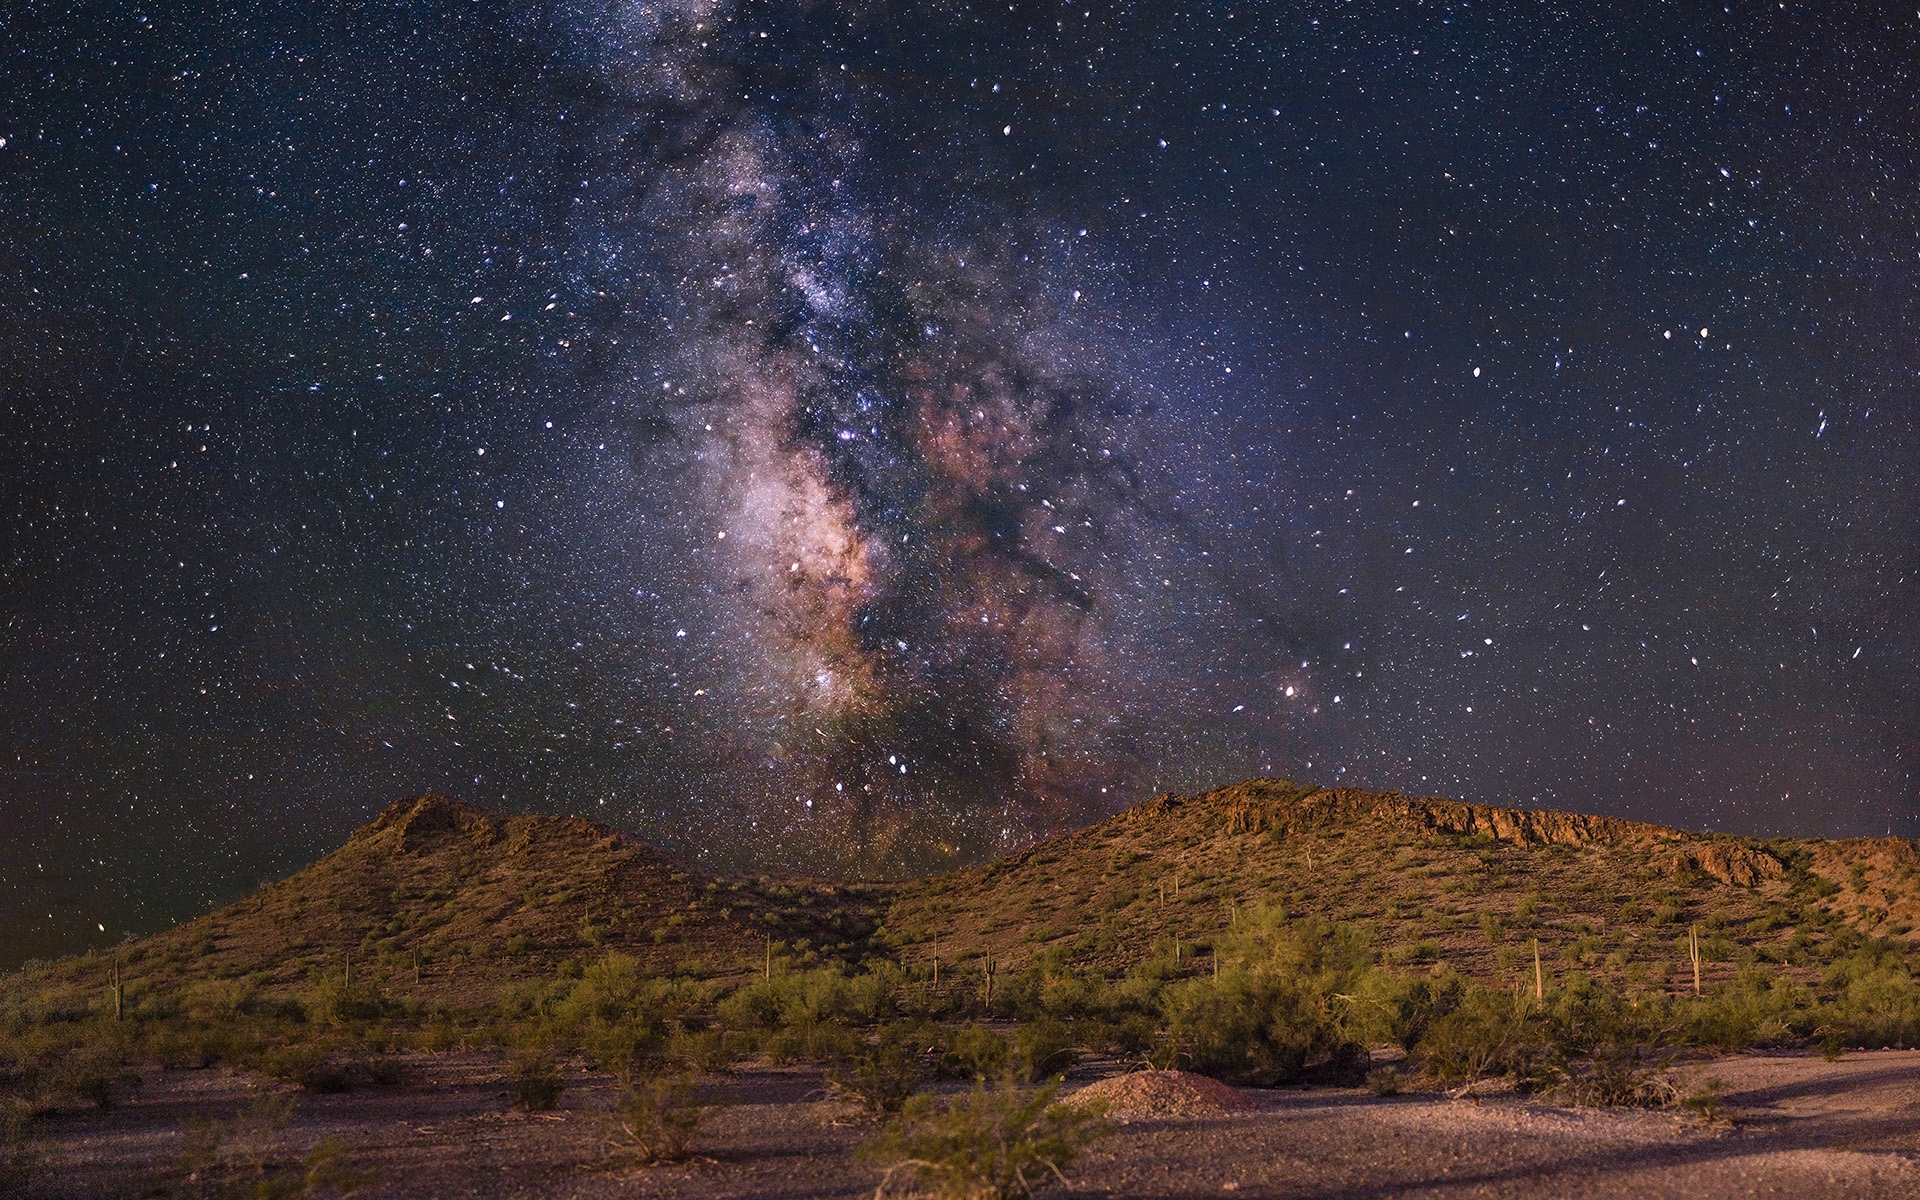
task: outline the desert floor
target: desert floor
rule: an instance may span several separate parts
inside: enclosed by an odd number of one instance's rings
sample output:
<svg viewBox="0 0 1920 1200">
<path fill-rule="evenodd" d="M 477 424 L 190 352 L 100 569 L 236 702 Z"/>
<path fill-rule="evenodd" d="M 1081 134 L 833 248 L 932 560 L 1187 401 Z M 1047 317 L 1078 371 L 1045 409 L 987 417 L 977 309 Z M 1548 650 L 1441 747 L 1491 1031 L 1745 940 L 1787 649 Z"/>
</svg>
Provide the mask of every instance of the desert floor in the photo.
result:
<svg viewBox="0 0 1920 1200">
<path fill-rule="evenodd" d="M 1068 1172 L 1074 1194 L 1137 1197 L 1572 1197 L 1920 1197 L 1920 1051 L 1851 1052 L 1833 1063 L 1814 1055 L 1752 1054 L 1683 1067 L 1688 1087 L 1716 1078 L 1728 1119 L 1709 1124 L 1677 1111 L 1564 1109 L 1503 1095 L 1468 1099 L 1421 1093 L 1383 1100 L 1361 1090 L 1323 1088 L 1249 1092 L 1249 1110 L 1216 1116 L 1132 1119 L 1119 1124 Z M 825 1093 L 817 1071 L 754 1065 L 708 1082 L 702 1093 L 717 1103 L 696 1137 L 696 1160 L 675 1166 L 639 1167 L 621 1159 L 604 1115 L 611 1094 L 604 1078 L 573 1073 L 556 1112 L 527 1114 L 510 1108 L 497 1056 L 462 1054 L 416 1058 L 402 1086 L 296 1098 L 293 1121 L 275 1132 L 228 1137 L 229 1152 L 286 1165 L 327 1136 L 342 1140 L 354 1165 L 377 1173 L 377 1183 L 357 1194 L 375 1197 L 739 1197 L 872 1197 L 880 1172 L 850 1155 L 873 1128 Z M 156 1197 L 206 1195 L 211 1180 L 192 1180 L 177 1161 L 192 1119 L 226 1120 L 278 1085 L 218 1068 L 158 1075 L 112 1112 L 65 1111 L 38 1124 L 40 1165 L 25 1194 L 37 1197 Z"/>
</svg>

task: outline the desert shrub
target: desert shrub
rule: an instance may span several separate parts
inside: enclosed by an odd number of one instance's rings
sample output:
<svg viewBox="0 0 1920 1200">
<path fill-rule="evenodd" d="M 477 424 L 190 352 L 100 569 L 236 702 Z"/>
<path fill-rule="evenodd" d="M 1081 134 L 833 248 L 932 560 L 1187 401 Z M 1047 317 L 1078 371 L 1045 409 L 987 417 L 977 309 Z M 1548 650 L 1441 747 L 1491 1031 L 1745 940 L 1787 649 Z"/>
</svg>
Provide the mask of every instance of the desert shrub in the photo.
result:
<svg viewBox="0 0 1920 1200">
<path fill-rule="evenodd" d="M 354 1083 L 353 1065 L 346 1055 L 324 1041 L 307 1041 L 272 1047 L 261 1053 L 258 1064 L 261 1071 L 270 1077 L 294 1084 L 304 1091 L 327 1094 L 351 1091 Z"/>
<path fill-rule="evenodd" d="M 880 1115 L 898 1112 L 917 1087 L 923 1074 L 919 1049 L 900 1028 L 890 1026 L 883 1028 L 873 1044 L 861 1046 L 857 1052 L 830 1065 L 825 1072 L 826 1081 L 835 1091 L 856 1101 L 871 1114 Z"/>
<path fill-rule="evenodd" d="M 907 982 L 906 972 L 894 963 L 883 961 L 870 962 L 864 970 L 842 976 L 843 982 L 834 998 L 834 1018 L 848 1023 L 871 1024 L 878 1023 L 896 1015 L 895 995 Z"/>
<path fill-rule="evenodd" d="M 257 987 L 248 979 L 215 979 L 196 982 L 185 989 L 181 998 L 183 1007 L 188 1016 L 197 1021 L 213 1023 L 233 1022 L 244 1012 L 257 993 Z"/>
<path fill-rule="evenodd" d="M 1427 938 L 1411 944 L 1397 947 L 1390 952 L 1390 960 L 1396 963 L 1409 964 L 1431 963 L 1440 959 L 1443 949 L 1441 944 L 1437 939 Z"/>
<path fill-rule="evenodd" d="M 1223 961 L 1246 968 L 1291 973 L 1311 978 L 1321 988 L 1352 985 L 1369 970 L 1373 961 L 1370 932 L 1358 925 L 1333 923 L 1315 916 L 1292 922 L 1283 908 L 1263 905 L 1244 912 L 1234 927 L 1218 935 L 1216 949 Z"/>
<path fill-rule="evenodd" d="M 1074 1033 L 1067 1025 L 1053 1017 L 1042 1015 L 1019 1026 L 1014 1033 L 1007 1061 L 1009 1071 L 1018 1081 L 1031 1083 L 1062 1073 L 1072 1066 L 1074 1059 Z"/>
<path fill-rule="evenodd" d="M 1367 1052 L 1348 1027 L 1358 1023 L 1348 998 L 1363 987 L 1372 971 L 1369 940 L 1363 930 L 1314 918 L 1289 924 L 1280 909 L 1262 908 L 1251 913 L 1234 929 L 1223 935 L 1217 951 L 1227 964 L 1216 977 L 1186 980 L 1163 988 L 1160 999 L 1170 1032 L 1195 1070 L 1245 1082 L 1267 1085 L 1298 1079 L 1310 1073 L 1350 1074 L 1364 1062 Z"/>
<path fill-rule="evenodd" d="M 1819 1015 L 1821 1023 L 1833 1029 L 1847 1044 L 1861 1046 L 1920 1045 L 1920 985 L 1914 978 L 1909 959 L 1884 943 L 1861 950 L 1832 964 L 1823 974 L 1823 986 L 1837 994 Z"/>
<path fill-rule="evenodd" d="M 635 1079 L 620 1091 L 611 1118 L 627 1151 L 643 1163 L 680 1162 L 688 1157 L 688 1147 L 704 1115 L 704 1107 L 697 1103 L 692 1080 L 680 1074 L 659 1074 Z"/>
<path fill-rule="evenodd" d="M 1742 971 L 1730 984 L 1719 987 L 1701 998 L 1679 997 L 1669 1002 L 1678 1042 L 1730 1052 L 1754 1046 L 1783 1045 L 1798 1041 L 1815 1026 L 1813 994 L 1805 987 L 1785 978 L 1770 978 L 1756 970 Z"/>
<path fill-rule="evenodd" d="M 374 1053 L 367 1056 L 361 1064 L 370 1082 L 379 1087 L 399 1087 L 409 1082 L 414 1075 L 406 1061 L 394 1053 Z"/>
<path fill-rule="evenodd" d="M 0 1098 L 0 1191 L 24 1194 L 27 1184 L 39 1165 L 31 1105 L 24 1098 Z"/>
<path fill-rule="evenodd" d="M 1195 1071 L 1251 1084 L 1270 1085 L 1293 1081 L 1315 1072 L 1349 1073 L 1365 1059 L 1365 1048 L 1346 1034 L 1323 993 L 1300 981 L 1279 974 L 1235 968 L 1216 979 L 1195 980 L 1169 989 L 1164 999 L 1169 1028 L 1183 1055 Z"/>
<path fill-rule="evenodd" d="M 1390 1065 L 1372 1069 L 1367 1076 L 1367 1086 L 1374 1095 L 1384 1098 L 1388 1098 L 1399 1095 L 1403 1089 L 1406 1079 L 1405 1074 L 1398 1068 Z"/>
<path fill-rule="evenodd" d="M 1027 1196 L 1050 1180 L 1064 1180 L 1064 1172 L 1084 1147 L 1105 1130 L 1105 1121 L 1097 1111 L 1054 1103 L 1056 1086 L 1030 1090 L 1010 1084 L 980 1085 L 942 1105 L 928 1092 L 910 1098 L 900 1115 L 874 1140 L 861 1147 L 860 1157 L 883 1167 L 886 1175 L 875 1195 L 885 1194 L 897 1174 L 906 1173 L 946 1200 L 1001 1200 Z"/>
<path fill-rule="evenodd" d="M 528 1111 L 549 1111 L 555 1108 L 564 1088 L 561 1068 L 551 1048 L 540 1041 L 527 1041 L 513 1048 L 507 1057 L 506 1068 L 509 1095 L 516 1106 Z"/>
<path fill-rule="evenodd" d="M 994 1030 L 978 1022 L 971 1022 L 949 1036 L 942 1061 L 943 1069 L 949 1073 L 981 1081 L 998 1078 L 1006 1073 L 1010 1050 L 1006 1038 Z"/>
<path fill-rule="evenodd" d="M 1508 1073 L 1523 1083 L 1537 1082 L 1551 1047 L 1541 1020 L 1526 1003 L 1504 993 L 1470 987 L 1455 1009 L 1434 1021 L 1415 1045 L 1421 1066 L 1443 1083 L 1471 1085 L 1486 1078 Z"/>
<path fill-rule="evenodd" d="M 1681 1095 L 1677 1104 L 1707 1124 L 1716 1124 L 1724 1120 L 1725 1106 L 1721 1093 L 1724 1085 L 1719 1079 L 1709 1077 L 1696 1083 L 1692 1088 Z"/>
<path fill-rule="evenodd" d="M 709 1073 L 729 1071 L 738 1059 L 738 1051 L 719 1027 L 677 1032 L 668 1039 L 665 1052 L 668 1059 L 687 1069 Z"/>
<path fill-rule="evenodd" d="M 890 962 L 853 975 L 833 966 L 804 971 L 783 971 L 740 988 L 718 1006 L 719 1020 L 729 1028 L 766 1031 L 785 1027 L 804 1028 L 818 1024 L 869 1025 L 894 1015 L 893 995 L 905 981 L 904 973 Z"/>
<path fill-rule="evenodd" d="M 192 1027 L 168 1027 L 152 1030 L 145 1039 L 143 1046 L 145 1053 L 160 1065 L 163 1070 L 202 1069 L 213 1065 L 218 1059 L 212 1043 L 197 1035 L 200 1031 Z"/>
<path fill-rule="evenodd" d="M 610 951 L 584 967 L 579 981 L 557 1005 L 556 1017 L 566 1023 L 579 1026 L 618 1025 L 645 1019 L 650 981 L 640 973 L 638 961 L 630 956 Z"/>
<path fill-rule="evenodd" d="M 1145 1013 L 1123 1013 L 1112 1019 L 1094 1019 L 1078 1023 L 1076 1028 L 1081 1044 L 1098 1052 L 1129 1058 L 1134 1058 L 1146 1053 L 1162 1041 L 1157 1023 Z"/>
<path fill-rule="evenodd" d="M 377 989 L 364 978 L 349 980 L 345 971 L 319 973 L 298 997 L 307 1019 L 313 1022 L 338 1026 L 377 1018 L 385 1013 L 387 1007 Z"/>
<path fill-rule="evenodd" d="M 577 985 L 572 979 L 529 979 L 511 982 L 501 989 L 496 1005 L 497 1013 L 510 1020 L 529 1020 L 553 1021 L 558 1017 L 562 1003 L 569 998 Z"/>
<path fill-rule="evenodd" d="M 329 1137 L 316 1144 L 293 1165 L 283 1162 L 278 1143 L 293 1114 L 292 1097 L 268 1094 L 226 1121 L 212 1122 L 197 1118 L 186 1127 L 183 1149 L 176 1162 L 198 1186 L 198 1194 L 276 1200 L 350 1194 L 378 1183 L 378 1172 L 354 1168 L 345 1142 Z"/>
<path fill-rule="evenodd" d="M 781 1061 L 800 1060 L 814 1062 L 828 1062 L 843 1059 L 858 1053 L 862 1040 L 858 1034 L 834 1024 L 818 1024 L 780 1030 L 766 1039 L 765 1047 L 769 1055 Z"/>
<path fill-rule="evenodd" d="M 470 1042 L 469 1031 L 458 1025 L 451 1013 L 439 1012 L 433 1015 L 414 1039 L 416 1047 L 430 1053 L 438 1053 L 467 1047 Z"/>
<path fill-rule="evenodd" d="M 718 1018 L 726 1028 L 745 1031 L 768 1031 L 779 1028 L 789 1007 L 787 1000 L 792 985 L 787 982 L 788 976 L 783 975 L 778 985 L 771 979 L 759 979 L 736 990 L 721 1002 L 717 1010 Z"/>
<path fill-rule="evenodd" d="M 90 1104 L 104 1111 L 110 1108 L 118 1097 L 141 1086 L 141 1077 L 128 1067 L 126 1047 L 117 1037 L 105 1036 L 76 1046 L 60 1059 L 50 1073 L 51 1090 L 78 1103 Z"/>
<path fill-rule="evenodd" d="M 1663 1073 L 1673 1062 L 1673 1054 L 1651 1045 L 1617 1041 L 1600 1048 L 1587 1059 L 1569 1068 L 1566 1079 L 1557 1090 L 1558 1099 L 1574 1104 L 1605 1107 L 1671 1107 L 1681 1099 L 1678 1091 Z"/>
<path fill-rule="evenodd" d="M 1411 1053 L 1433 1023 L 1458 1008 L 1467 986 L 1465 980 L 1450 971 L 1441 970 L 1425 975 L 1409 978 L 1378 972 L 1370 973 L 1359 985 L 1351 1025 L 1352 1032 L 1370 1041 L 1389 1040 Z"/>
<path fill-rule="evenodd" d="M 657 1058 L 665 1043 L 663 1031 L 657 1022 L 634 1020 L 629 1022 L 594 1024 L 580 1035 L 579 1043 L 590 1069 L 612 1073 L 623 1082 Z"/>
</svg>

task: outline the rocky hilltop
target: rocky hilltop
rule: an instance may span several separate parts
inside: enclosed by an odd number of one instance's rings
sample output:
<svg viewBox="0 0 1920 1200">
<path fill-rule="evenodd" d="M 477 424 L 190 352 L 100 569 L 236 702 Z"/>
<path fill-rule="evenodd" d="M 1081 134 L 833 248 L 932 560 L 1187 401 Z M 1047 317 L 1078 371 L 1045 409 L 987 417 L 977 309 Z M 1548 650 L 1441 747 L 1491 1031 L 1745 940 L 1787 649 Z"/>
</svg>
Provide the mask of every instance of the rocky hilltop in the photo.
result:
<svg viewBox="0 0 1920 1200">
<path fill-rule="evenodd" d="M 1203 954 L 1216 932 L 1253 907 L 1364 925 L 1390 963 L 1442 963 L 1490 979 L 1530 968 L 1534 942 L 1557 968 L 1659 980 L 1674 971 L 1696 926 L 1705 941 L 1709 977 L 1761 960 L 1812 970 L 1821 941 L 1841 936 L 1909 937 L 1920 912 L 1920 853 L 1901 839 L 1763 840 L 1702 834 L 1588 814 L 1510 809 L 1260 778 L 1197 795 L 1165 794 L 987 865 L 933 877 L 867 884 L 716 876 L 586 818 L 497 815 L 437 794 L 399 799 L 320 862 L 222 910 L 122 950 L 132 989 L 193 977 L 243 979 L 263 990 L 292 989 L 346 968 L 426 1002 L 492 1001 L 506 987 L 567 972 L 612 950 L 633 958 L 644 974 L 740 978 L 762 969 L 769 954 L 799 966 L 887 957 L 911 964 L 1012 968 L 1047 957 L 1119 972 L 1150 958 Z M 34 968 L 38 978 L 99 971 L 78 959 Z"/>
<path fill-rule="evenodd" d="M 1255 780 L 1226 787 L 1197 800 L 1164 794 L 1142 808 L 1194 803 L 1225 809 L 1228 824 L 1251 830 L 1277 827 L 1288 832 L 1330 828 L 1357 821 L 1397 824 L 1409 830 L 1490 838 L 1517 846 L 1632 847 L 1670 852 L 1669 867 L 1675 875 L 1697 870 L 1722 882 L 1750 887 L 1786 875 L 1786 866 L 1777 855 L 1747 839 L 1702 836 L 1652 824 L 1572 812 L 1500 808 L 1435 798 L 1418 798 L 1348 789 L 1318 789 L 1301 792 L 1288 781 Z"/>
<path fill-rule="evenodd" d="M 580 817 L 501 816 L 440 794 L 398 799 L 339 848 L 306 869 L 197 921 L 134 944 L 126 952 L 130 980 L 184 973 L 247 979 L 267 989 L 300 985 L 323 973 L 344 972 L 350 961 L 362 978 L 401 986 L 424 1001 L 489 999 L 514 981 L 551 976 L 612 950 L 634 957 L 645 974 L 723 975 L 762 955 L 769 931 L 860 954 L 874 922 L 866 905 L 847 890 L 804 882 L 724 880 L 598 823 Z"/>
<path fill-rule="evenodd" d="M 1676 969 L 1676 949 L 1699 924 L 1711 949 L 1707 974 L 1731 974 L 1744 961 L 1813 962 L 1808 949 L 1827 934 L 1802 930 L 1810 917 L 1833 918 L 1861 934 L 1906 937 L 1920 913 L 1919 854 L 1901 840 L 1768 840 L 1697 834 L 1650 824 L 1578 813 L 1513 809 L 1260 778 L 1197 795 L 1163 794 L 1085 829 L 1054 838 L 990 865 L 903 885 L 888 914 L 888 929 L 904 954 L 995 957 L 1011 965 L 1048 953 L 1124 967 L 1154 954 L 1198 953 L 1241 909 L 1266 903 L 1293 914 L 1364 923 L 1393 961 L 1445 963 L 1490 978 L 1514 973 L 1538 937 L 1545 955 L 1588 972 L 1656 975 Z"/>
</svg>

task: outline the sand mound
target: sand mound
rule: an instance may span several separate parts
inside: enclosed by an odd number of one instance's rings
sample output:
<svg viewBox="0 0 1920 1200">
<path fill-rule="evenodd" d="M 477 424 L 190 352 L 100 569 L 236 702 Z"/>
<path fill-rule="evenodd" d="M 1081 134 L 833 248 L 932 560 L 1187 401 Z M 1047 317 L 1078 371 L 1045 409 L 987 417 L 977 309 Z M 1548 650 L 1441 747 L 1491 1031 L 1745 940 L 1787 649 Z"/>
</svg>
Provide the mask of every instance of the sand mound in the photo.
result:
<svg viewBox="0 0 1920 1200">
<path fill-rule="evenodd" d="M 1119 1119 L 1212 1116 L 1256 1108 L 1257 1104 L 1239 1090 L 1210 1078 L 1176 1070 L 1141 1072 L 1109 1078 L 1087 1086 L 1066 1098 L 1066 1103 L 1079 1105 L 1103 1100 L 1107 1102 L 1109 1115 Z"/>
</svg>

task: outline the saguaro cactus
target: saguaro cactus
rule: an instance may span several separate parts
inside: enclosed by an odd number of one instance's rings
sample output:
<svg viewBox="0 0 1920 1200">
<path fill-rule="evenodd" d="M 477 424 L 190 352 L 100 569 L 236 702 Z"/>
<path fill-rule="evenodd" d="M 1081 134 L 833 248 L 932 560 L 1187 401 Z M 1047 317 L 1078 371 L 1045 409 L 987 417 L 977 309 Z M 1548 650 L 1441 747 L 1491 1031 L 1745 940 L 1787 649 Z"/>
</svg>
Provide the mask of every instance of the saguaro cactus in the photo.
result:
<svg viewBox="0 0 1920 1200">
<path fill-rule="evenodd" d="M 1696 997 L 1701 996 L 1701 960 L 1698 936 L 1698 928 L 1697 923 L 1690 927 L 1689 952 L 1693 974 L 1693 989 Z"/>
</svg>

